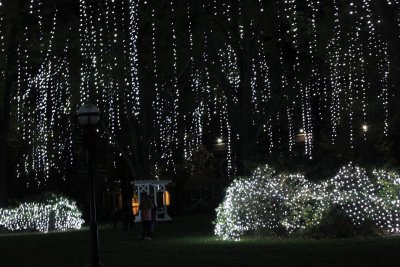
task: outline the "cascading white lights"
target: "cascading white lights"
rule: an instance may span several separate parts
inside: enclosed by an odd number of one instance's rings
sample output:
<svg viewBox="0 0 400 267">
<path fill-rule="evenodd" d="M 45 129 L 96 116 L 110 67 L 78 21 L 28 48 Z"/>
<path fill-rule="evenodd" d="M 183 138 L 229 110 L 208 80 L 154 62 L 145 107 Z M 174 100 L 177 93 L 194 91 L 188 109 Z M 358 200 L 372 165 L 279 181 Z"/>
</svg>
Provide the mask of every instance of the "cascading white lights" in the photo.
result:
<svg viewBox="0 0 400 267">
<path fill-rule="evenodd" d="M 295 155 L 295 136 L 301 130 L 304 136 L 302 147 L 306 156 L 311 160 L 320 141 L 317 136 L 322 127 L 329 136 L 331 147 L 343 142 L 351 152 L 359 146 L 358 137 L 368 141 L 369 132 L 359 130 L 368 124 L 385 139 L 390 135 L 395 83 L 392 58 L 394 49 L 382 29 L 382 20 L 371 0 L 346 1 L 342 0 L 321 1 L 315 0 L 277 0 L 273 8 L 263 1 L 254 1 L 251 6 L 242 1 L 232 2 L 204 1 L 199 5 L 172 0 L 162 9 L 149 1 L 129 0 L 79 1 L 79 63 L 71 57 L 71 33 L 77 29 L 65 29 L 60 26 L 61 11 L 47 6 L 45 2 L 31 0 L 26 16 L 33 22 L 24 26 L 23 41 L 18 44 L 18 79 L 15 99 L 19 133 L 29 148 L 23 154 L 18 167 L 18 175 L 31 175 L 35 184 L 45 184 L 53 172 L 63 174 L 72 162 L 72 108 L 88 101 L 94 102 L 102 112 L 102 122 L 110 134 L 101 134 L 108 144 L 116 149 L 112 153 L 115 168 L 118 147 L 126 147 L 125 156 L 133 156 L 140 148 L 126 136 L 126 127 L 154 128 L 146 132 L 150 136 L 138 136 L 138 140 L 151 139 L 148 157 L 152 165 L 168 166 L 175 171 L 176 160 L 181 158 L 190 159 L 193 150 L 210 136 L 219 136 L 227 143 L 228 173 L 234 176 L 237 159 L 241 160 L 238 147 L 248 134 L 254 141 L 259 158 L 272 158 L 278 154 Z M 243 114 L 245 108 L 248 115 L 249 124 L 242 130 L 237 114 Z M 399 0 L 387 1 L 383 3 L 399 10 Z M 276 22 L 263 26 L 265 17 L 271 17 Z M 80 70 L 76 78 L 70 71 L 78 66 Z M 199 23 L 198 13 L 210 18 Z M 76 88 L 72 88 L 70 81 L 74 79 L 79 80 Z M 3 54 L 5 45 L 2 37 L 0 46 Z M 60 43 L 66 43 L 62 53 L 59 48 Z M 150 44 L 142 44 L 141 40 L 148 40 Z M 242 49 L 249 44 L 249 51 Z M 247 14 L 254 14 L 249 20 Z"/>
<path fill-rule="evenodd" d="M 24 142 L 30 146 L 30 151 L 25 151 L 22 157 L 22 162 L 18 164 L 17 176 L 33 174 L 32 184 L 40 185 L 50 178 L 51 172 L 65 173 L 67 165 L 72 163 L 72 126 L 68 119 L 71 113 L 71 96 L 70 63 L 68 57 L 70 40 L 66 37 L 63 50 L 56 54 L 54 50 L 55 36 L 57 29 L 57 19 L 60 15 L 58 10 L 54 10 L 52 21 L 48 21 L 50 30 L 48 38 L 44 39 L 42 31 L 43 24 L 40 12 L 41 0 L 30 5 L 30 17 L 38 24 L 26 26 L 23 34 L 24 42 L 18 45 L 18 73 L 17 90 L 15 98 L 18 124 L 18 130 Z M 40 37 L 38 46 L 33 45 L 35 38 L 32 33 L 39 32 Z"/>
</svg>

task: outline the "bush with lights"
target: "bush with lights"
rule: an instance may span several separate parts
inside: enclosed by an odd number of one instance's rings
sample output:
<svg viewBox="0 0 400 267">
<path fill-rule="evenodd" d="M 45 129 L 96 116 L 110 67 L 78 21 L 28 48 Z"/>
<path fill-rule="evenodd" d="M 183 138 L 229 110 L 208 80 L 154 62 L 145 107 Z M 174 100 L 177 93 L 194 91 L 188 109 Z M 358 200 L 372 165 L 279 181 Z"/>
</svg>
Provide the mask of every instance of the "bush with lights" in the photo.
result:
<svg viewBox="0 0 400 267">
<path fill-rule="evenodd" d="M 37 231 L 41 232 L 58 231 L 64 231 L 70 229 L 80 229 L 83 223 L 82 214 L 77 207 L 75 202 L 63 196 L 51 194 L 44 200 L 35 202 L 24 202 L 13 208 L 7 209 L 0 209 L 0 226 L 7 231 Z"/>
<path fill-rule="evenodd" d="M 340 225 L 347 221 L 354 229 L 361 228 L 367 224 L 387 233 L 399 233 L 399 199 L 400 179 L 398 174 L 385 171 L 375 171 L 370 175 L 363 169 L 350 164 L 340 169 L 335 177 L 321 183 L 314 183 L 307 180 L 301 174 L 279 174 L 268 166 L 256 170 L 251 177 L 237 177 L 228 188 L 224 200 L 217 209 L 215 234 L 225 239 L 239 239 L 244 236 L 251 235 L 289 235 L 303 231 L 309 233 L 320 230 L 324 227 L 335 227 L 327 223 L 327 216 L 332 216 L 332 212 L 339 214 Z"/>
<path fill-rule="evenodd" d="M 388 195 L 387 193 L 394 189 L 395 176 L 385 171 L 374 171 L 369 176 L 366 170 L 350 164 L 348 166 L 341 168 L 338 174 L 333 178 L 326 182 L 327 191 L 329 194 L 329 200 L 331 204 L 336 206 L 347 215 L 353 224 L 356 231 L 361 230 L 366 226 L 375 227 L 376 231 L 381 230 L 385 232 L 399 232 L 396 229 L 396 218 L 393 216 L 398 204 L 398 197 L 395 195 Z"/>
<path fill-rule="evenodd" d="M 266 166 L 257 169 L 251 177 L 240 177 L 234 180 L 227 190 L 224 201 L 217 209 L 217 215 L 215 233 L 225 239 L 238 239 L 244 235 L 273 235 L 290 234 L 299 230 L 318 223 L 324 207 L 324 200 L 319 192 L 323 188 L 306 180 L 302 175 L 280 174 L 276 173 L 272 168 Z"/>
</svg>

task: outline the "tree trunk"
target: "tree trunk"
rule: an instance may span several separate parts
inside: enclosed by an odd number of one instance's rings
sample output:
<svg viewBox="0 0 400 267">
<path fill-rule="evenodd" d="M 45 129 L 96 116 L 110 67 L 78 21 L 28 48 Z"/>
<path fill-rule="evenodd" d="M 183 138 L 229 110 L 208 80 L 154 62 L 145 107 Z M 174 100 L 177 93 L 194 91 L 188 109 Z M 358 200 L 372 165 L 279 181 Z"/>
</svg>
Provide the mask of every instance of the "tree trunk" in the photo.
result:
<svg viewBox="0 0 400 267">
<path fill-rule="evenodd" d="M 253 35 L 252 37 L 251 14 L 251 4 L 242 5 L 243 14 L 242 12 L 243 24 L 243 37 L 241 40 L 241 49 L 238 53 L 239 60 L 240 82 L 239 102 L 240 108 L 240 120 L 238 124 L 239 138 L 239 158 L 242 164 L 247 161 L 255 160 L 254 159 L 256 144 L 256 135 L 252 120 L 252 108 L 251 97 L 252 93 L 251 84 L 252 60 L 253 56 L 252 45 Z M 244 167 L 240 174 L 247 174 L 246 168 Z"/>
<path fill-rule="evenodd" d="M 252 155 L 254 155 L 254 145 L 252 144 L 255 139 L 255 136 L 253 136 L 251 114 L 251 94 L 250 75 L 250 71 L 251 65 L 247 49 L 245 49 L 242 53 L 240 61 L 241 82 L 240 87 L 240 117 L 239 115 L 240 120 L 237 125 L 239 133 L 239 159 L 242 161 L 248 161 L 252 159 Z"/>
<path fill-rule="evenodd" d="M 17 55 L 16 35 L 17 29 L 17 15 L 9 22 L 10 27 L 9 28 L 10 33 L 6 50 L 7 60 L 5 74 L 5 78 L 3 98 L 3 104 L 1 112 L 0 131 L 0 202 L 0 206 L 4 206 L 7 202 L 8 196 L 7 180 L 9 175 L 9 160 L 8 141 L 11 117 L 11 104 L 13 87 L 17 77 L 16 55 Z M 12 10 L 12 7 L 4 6 L 5 10 Z M 17 7 L 20 6 L 20 1 L 17 1 Z"/>
</svg>

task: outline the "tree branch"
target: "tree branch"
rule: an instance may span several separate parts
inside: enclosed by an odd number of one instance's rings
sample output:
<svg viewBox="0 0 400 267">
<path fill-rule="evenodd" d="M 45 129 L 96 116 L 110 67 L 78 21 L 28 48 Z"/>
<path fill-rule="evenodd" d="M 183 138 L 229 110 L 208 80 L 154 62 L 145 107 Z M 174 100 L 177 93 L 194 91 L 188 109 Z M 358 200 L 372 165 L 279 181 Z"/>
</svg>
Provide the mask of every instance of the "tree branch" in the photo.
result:
<svg viewBox="0 0 400 267">
<path fill-rule="evenodd" d="M 115 146 L 121 153 L 128 166 L 133 177 L 137 176 L 136 175 L 136 173 L 133 162 L 132 161 L 129 156 L 129 153 L 124 149 L 123 148 L 115 137 L 114 134 L 113 136 L 103 122 L 101 122 L 100 126 L 109 137 L 113 139 Z"/>
</svg>

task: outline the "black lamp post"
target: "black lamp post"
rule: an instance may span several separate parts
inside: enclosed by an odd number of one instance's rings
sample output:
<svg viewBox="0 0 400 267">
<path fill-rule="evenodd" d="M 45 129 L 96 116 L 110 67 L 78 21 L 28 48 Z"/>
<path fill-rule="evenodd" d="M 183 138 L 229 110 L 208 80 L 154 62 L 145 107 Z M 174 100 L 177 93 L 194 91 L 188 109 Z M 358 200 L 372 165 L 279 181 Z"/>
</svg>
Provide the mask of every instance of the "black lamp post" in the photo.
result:
<svg viewBox="0 0 400 267">
<path fill-rule="evenodd" d="M 91 104 L 86 104 L 78 109 L 77 115 L 79 123 L 84 129 L 84 141 L 87 148 L 87 159 L 89 180 L 90 202 L 90 215 L 91 223 L 90 221 L 91 243 L 91 267 L 100 267 L 99 258 L 98 230 L 96 216 L 95 188 L 94 172 L 94 168 L 93 159 L 95 146 L 96 134 L 96 127 L 99 122 L 100 118 L 100 113 L 98 109 L 95 105 Z"/>
</svg>

